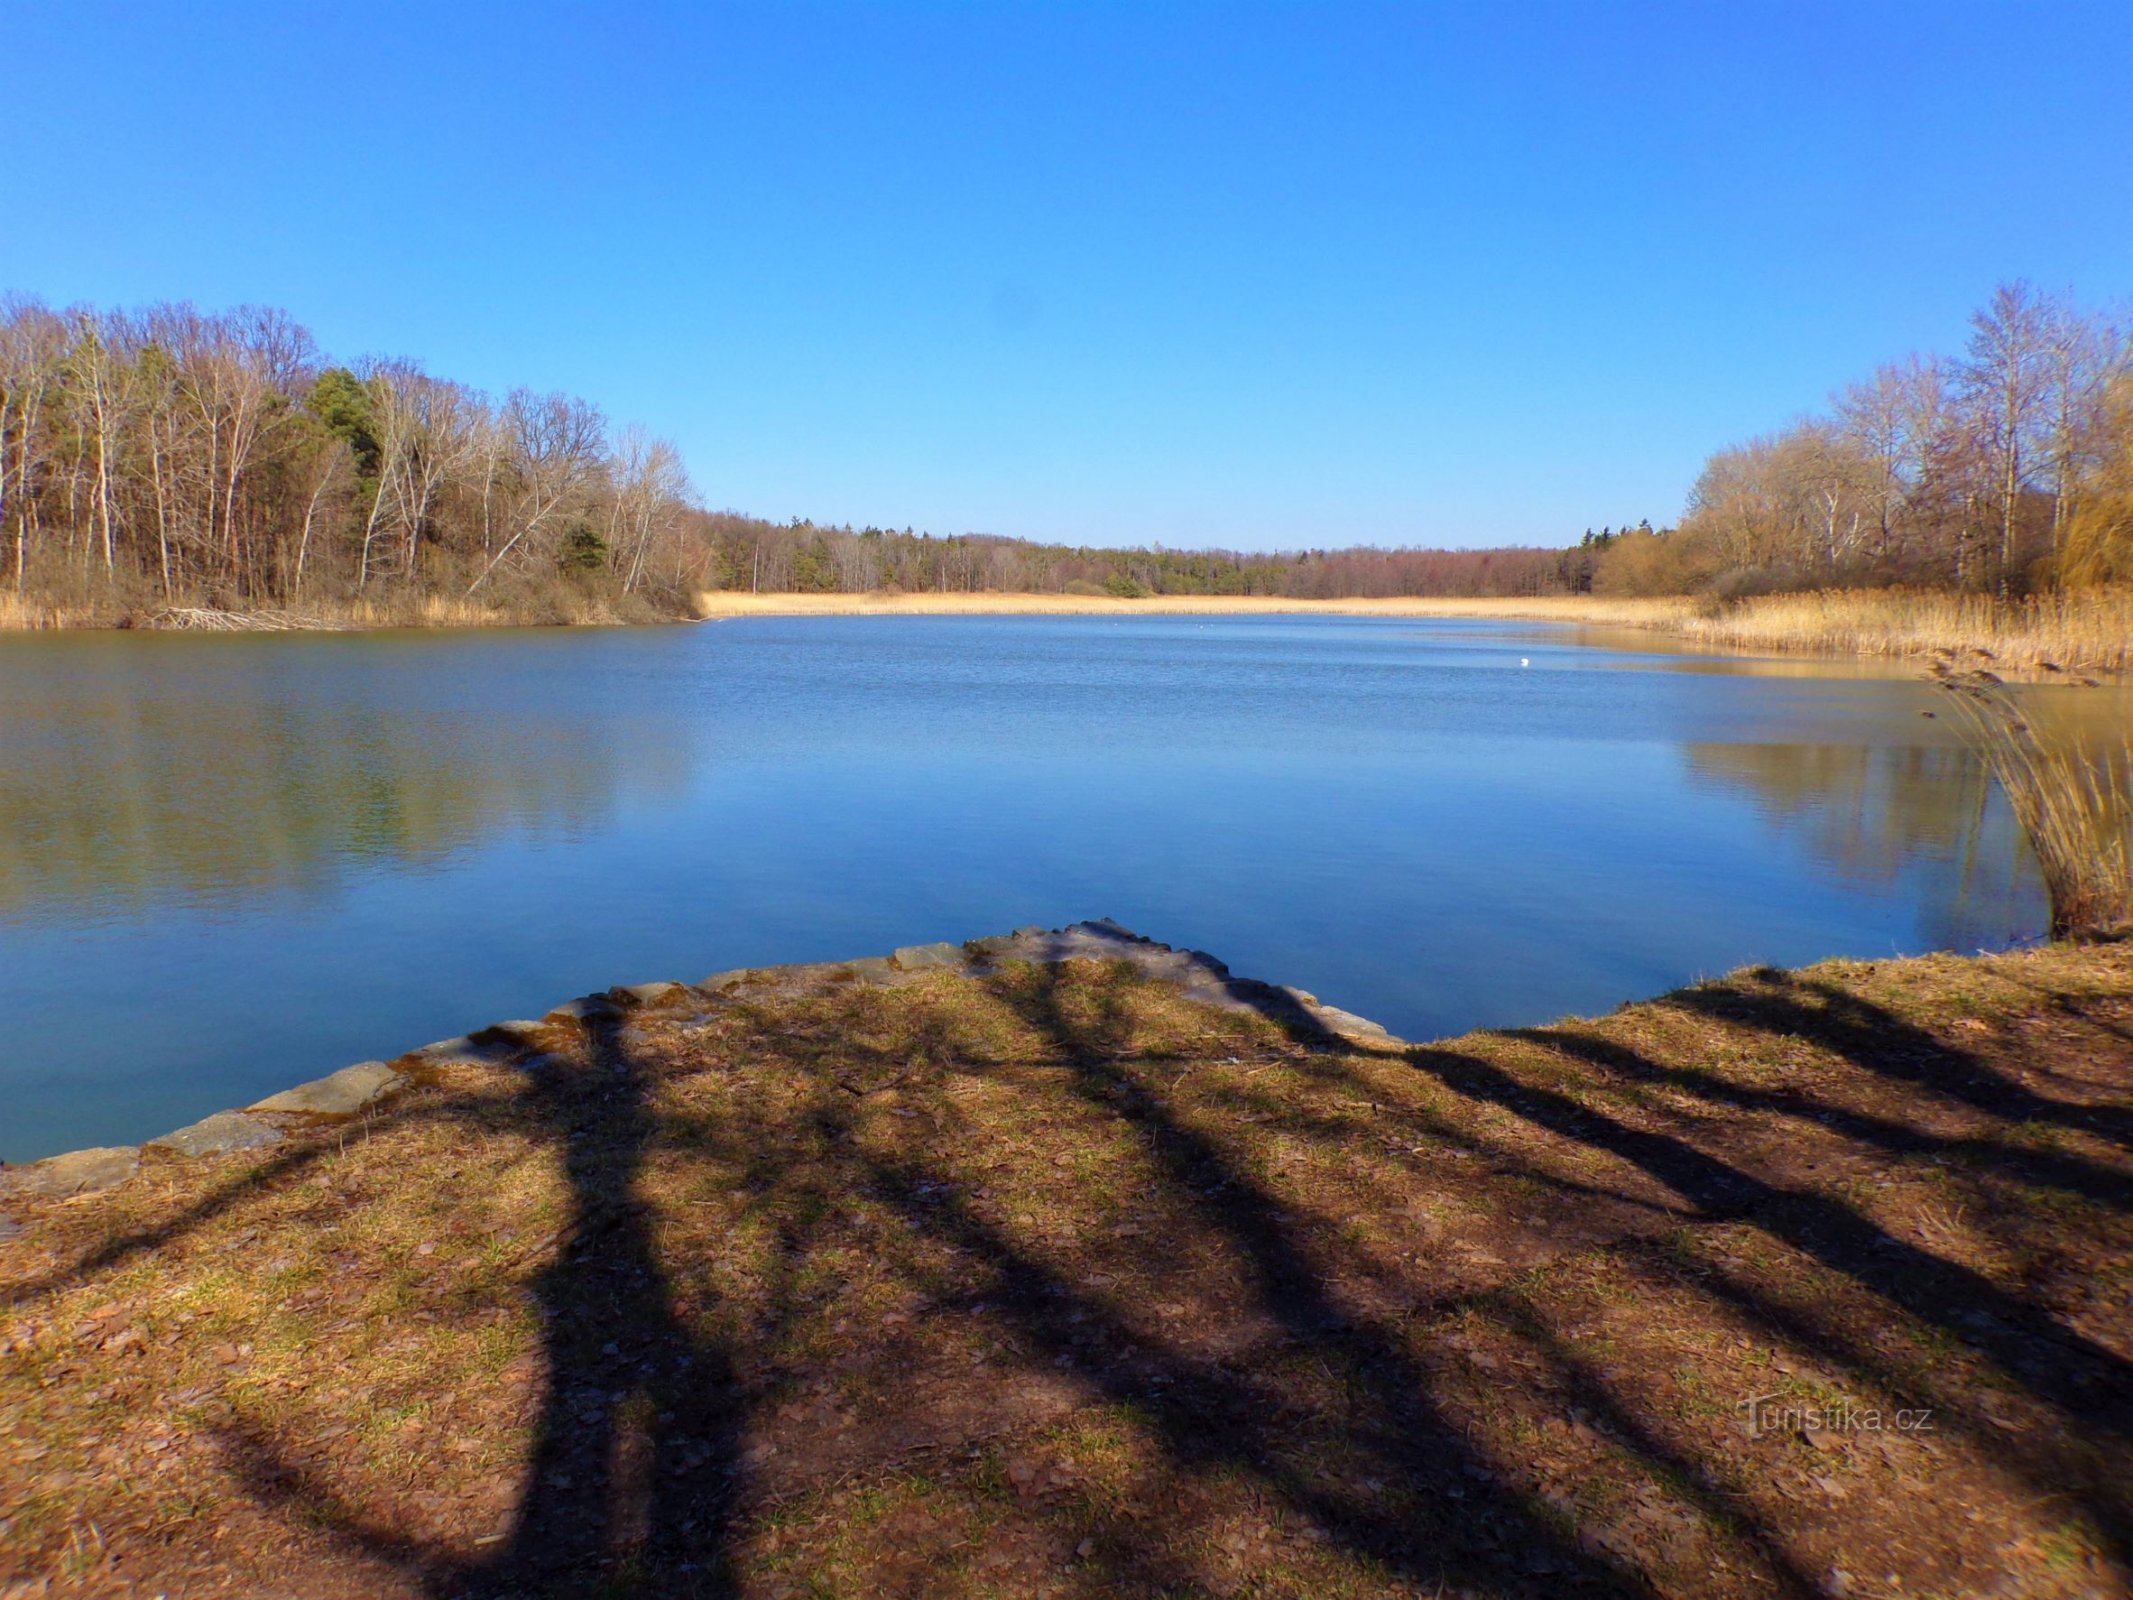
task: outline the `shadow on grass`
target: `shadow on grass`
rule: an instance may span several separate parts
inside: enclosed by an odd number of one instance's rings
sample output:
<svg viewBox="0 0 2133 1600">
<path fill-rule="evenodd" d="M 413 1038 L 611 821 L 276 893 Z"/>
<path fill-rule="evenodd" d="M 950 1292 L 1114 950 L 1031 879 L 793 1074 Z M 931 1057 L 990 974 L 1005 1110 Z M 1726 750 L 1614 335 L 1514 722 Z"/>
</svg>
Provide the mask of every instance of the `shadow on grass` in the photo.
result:
<svg viewBox="0 0 2133 1600">
<path fill-rule="evenodd" d="M 305 1464 L 297 1442 L 231 1424 L 224 1455 L 248 1487 L 438 1596 L 739 1594 L 750 1580 L 741 1544 L 768 1491 L 752 1450 L 794 1393 L 790 1353 L 833 1334 L 809 1290 L 843 1212 L 863 1196 L 895 1221 L 875 1257 L 937 1315 L 985 1322 L 1088 1403 L 1131 1408 L 1175 1480 L 1224 1479 L 1306 1526 L 1385 1585 L 1407 1592 L 1650 1594 L 1647 1577 L 1607 1547 L 1575 1537 L 1560 1509 L 1515 1486 L 1524 1463 L 1451 1414 L 1420 1323 L 1459 1308 L 1442 1303 L 1399 1316 L 1365 1309 L 1327 1270 L 1339 1241 L 1328 1220 L 1262 1183 L 1204 1109 L 1187 1115 L 1137 1050 L 1124 982 L 1032 966 L 996 979 L 991 994 L 1033 1037 L 1067 1100 L 1119 1136 L 1176 1235 L 1143 1248 L 1218 1259 L 1222 1318 L 1257 1333 L 1242 1354 L 1211 1353 L 1044 1254 L 973 1204 L 948 1148 L 878 1149 L 853 1132 L 869 1097 L 965 1072 L 955 1027 L 929 1016 L 891 1048 L 772 1016 L 757 1049 L 810 1086 L 795 1113 L 732 1103 L 715 1115 L 660 1104 L 674 1067 L 636 1052 L 620 1009 L 588 1018 L 584 1052 L 528 1072 L 518 1092 L 487 1105 L 436 1096 L 378 1119 L 381 1133 L 410 1115 L 452 1118 L 475 1136 L 508 1128 L 553 1153 L 568 1186 L 568 1218 L 556 1256 L 530 1280 L 546 1377 L 509 1526 L 449 1545 L 388 1525 Z M 1976 1273 L 1886 1232 L 1840 1201 L 1785 1185 L 1470 1054 L 1427 1047 L 1364 1047 L 1328 1032 L 1287 993 L 1241 983 L 1230 990 L 1272 1022 L 1304 1077 L 1338 1088 L 1358 1058 L 1415 1069 L 1460 1103 L 1502 1111 L 1548 1139 L 1606 1154 L 1651 1180 L 1664 1201 L 1566 1179 L 1523 1154 L 1412 1107 L 1383 1113 L 1431 1140 L 1453 1140 L 1566 1203 L 1603 1202 L 1671 1228 L 1686 1220 L 1759 1230 L 1973 1352 L 2065 1420 L 2064 1441 L 1997 1442 L 2042 1491 L 2076 1501 L 2121 1534 L 2133 1507 L 2077 1454 L 2125 1451 L 2133 1369 Z M 1590 1412 L 1616 1448 L 1723 1532 L 1769 1593 L 1817 1594 L 1787 1534 L 1759 1519 L 1518 1295 L 1488 1292 L 1467 1303 L 1535 1352 L 1555 1393 Z M 731 1173 L 743 1220 L 763 1223 L 762 1266 L 766 1302 L 747 1317 L 721 1315 L 700 1283 L 677 1284 L 645 1179 L 663 1158 Z M 1724 1021 L 1795 1032 L 1812 1021 L 1862 1070 L 2028 1121 L 2053 1107 L 1893 1019 L 1882 1034 L 1855 1006 L 1831 1018 L 1827 999 L 1730 1010 Z M 1728 1109 L 1806 1117 L 1884 1153 L 1910 1153 L 1926 1135 L 1880 1118 L 1825 1119 L 1809 1101 L 1717 1085 L 1619 1046 L 1558 1033 L 1529 1036 L 1627 1080 L 1703 1093 Z M 1160 1518 L 1105 1522 L 1074 1582 L 1083 1593 L 1203 1594 L 1218 1587 L 1195 1550 Z M 1894 1384 L 1864 1352 L 1737 1277 L 1712 1268 L 1693 1289 L 1765 1333 Z M 334 1145 L 330 1136 L 292 1150 L 163 1224 L 107 1246 L 67 1271 L 75 1282 L 202 1225 L 240 1198 L 290 1181 Z M 2071 1157 L 2043 1156 L 2016 1176 L 2122 1203 L 2121 1175 Z M 1331 1150 L 1347 1134 L 1302 1116 L 1285 1131 Z M 888 1360 L 878 1328 L 842 1336 L 855 1353 Z M 952 1294 L 926 1263 L 946 1252 L 962 1265 Z"/>
</svg>

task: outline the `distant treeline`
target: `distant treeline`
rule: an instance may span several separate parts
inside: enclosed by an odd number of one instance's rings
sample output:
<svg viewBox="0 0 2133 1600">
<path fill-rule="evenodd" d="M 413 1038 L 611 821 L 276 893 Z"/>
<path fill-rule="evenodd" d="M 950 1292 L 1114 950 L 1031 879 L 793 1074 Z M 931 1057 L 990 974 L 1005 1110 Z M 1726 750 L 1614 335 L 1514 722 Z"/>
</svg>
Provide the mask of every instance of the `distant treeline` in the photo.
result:
<svg viewBox="0 0 2133 1600">
<path fill-rule="evenodd" d="M 1590 553 L 1524 548 L 1473 551 L 1353 549 L 1276 554 L 1065 547 L 998 537 L 781 523 L 700 508 L 674 446 L 635 427 L 615 429 L 592 403 L 567 395 L 516 391 L 498 400 L 400 359 L 336 363 L 284 312 L 253 306 L 215 315 L 177 304 L 132 311 L 59 310 L 19 297 L 0 300 L 0 582 L 16 596 L 122 612 L 132 606 L 292 607 L 421 595 L 482 602 L 527 615 L 574 611 L 562 601 L 585 590 L 678 612 L 696 590 L 727 587 L 768 591 L 977 590 L 1297 596 L 1524 595 L 1590 586 Z"/>
<path fill-rule="evenodd" d="M 711 554 L 720 587 L 769 592 L 1023 592 L 1134 597 L 1150 595 L 1258 595 L 1309 598 L 1404 596 L 1515 596 L 1566 592 L 1591 563 L 1583 552 L 1519 547 L 1473 550 L 1352 548 L 1271 553 L 1064 546 L 979 534 L 939 537 L 911 531 L 822 526 L 806 521 L 777 524 L 729 513 L 703 513 L 693 520 Z"/>
<path fill-rule="evenodd" d="M 109 612 L 162 603 L 257 609 L 433 597 L 525 615 L 583 615 L 588 595 L 609 611 L 681 612 L 701 589 L 859 593 L 878 590 L 1338 597 L 1721 593 L 1900 583 L 2000 593 L 2133 581 L 2133 345 L 2123 330 L 2067 301 L 2012 283 L 1977 314 L 1962 358 L 1910 358 L 1842 391 L 1828 414 L 1712 456 L 1677 528 L 1605 528 L 1564 549 L 1308 549 L 1271 553 L 1062 546 L 996 536 L 774 522 L 700 507 L 673 446 L 567 395 L 516 391 L 498 400 L 400 359 L 334 363 L 285 313 L 257 307 L 210 315 L 181 304 L 112 312 L 0 299 L 0 594 Z"/>
</svg>

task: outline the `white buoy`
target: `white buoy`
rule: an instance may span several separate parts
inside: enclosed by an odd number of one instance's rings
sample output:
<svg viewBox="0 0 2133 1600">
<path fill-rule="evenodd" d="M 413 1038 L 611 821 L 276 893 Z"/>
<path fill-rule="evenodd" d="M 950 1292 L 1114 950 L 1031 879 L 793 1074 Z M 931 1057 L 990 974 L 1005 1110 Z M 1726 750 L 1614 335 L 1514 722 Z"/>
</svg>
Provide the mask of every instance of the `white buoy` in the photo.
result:
<svg viewBox="0 0 2133 1600">
<path fill-rule="evenodd" d="M 1522 668 L 1530 666 L 1530 659 L 1521 657 L 1520 664 Z"/>
</svg>

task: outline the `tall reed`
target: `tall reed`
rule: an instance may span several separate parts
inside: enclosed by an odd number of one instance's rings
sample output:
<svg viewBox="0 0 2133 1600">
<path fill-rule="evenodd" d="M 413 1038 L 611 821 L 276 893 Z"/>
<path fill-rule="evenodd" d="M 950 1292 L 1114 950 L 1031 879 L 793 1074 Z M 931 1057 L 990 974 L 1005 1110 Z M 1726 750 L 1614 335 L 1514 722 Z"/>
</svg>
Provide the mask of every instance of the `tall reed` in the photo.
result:
<svg viewBox="0 0 2133 1600">
<path fill-rule="evenodd" d="M 1936 662 L 1935 676 L 1948 693 L 1961 727 L 2001 785 L 2039 863 L 2049 899 L 2052 938 L 2088 942 L 2133 935 L 2133 737 L 2099 752 L 2039 731 L 1998 677 L 1981 669 L 1956 671 Z"/>
</svg>

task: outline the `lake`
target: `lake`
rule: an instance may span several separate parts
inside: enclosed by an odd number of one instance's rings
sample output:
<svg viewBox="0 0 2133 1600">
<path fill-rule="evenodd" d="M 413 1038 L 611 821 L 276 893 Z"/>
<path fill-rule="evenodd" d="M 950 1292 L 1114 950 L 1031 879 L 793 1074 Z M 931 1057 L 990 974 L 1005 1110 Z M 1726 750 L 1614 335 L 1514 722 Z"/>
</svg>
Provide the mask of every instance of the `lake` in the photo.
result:
<svg viewBox="0 0 2133 1600">
<path fill-rule="evenodd" d="M 2043 895 L 1998 799 L 1909 672 L 1698 655 L 1658 641 L 1538 624 L 1380 619 L 996 617 L 760 620 L 645 630 L 198 636 L 91 634 L 0 638 L 0 1158 L 140 1139 L 330 1070 L 619 983 L 880 953 L 901 945 L 1107 916 L 1165 942 L 1209 949 L 1243 974 L 1296 984 L 1413 1038 L 1600 1010 L 1742 964 L 2002 946 L 2042 932 Z M 2133 716 L 2124 692 L 2067 690 L 2092 717 Z"/>
</svg>

